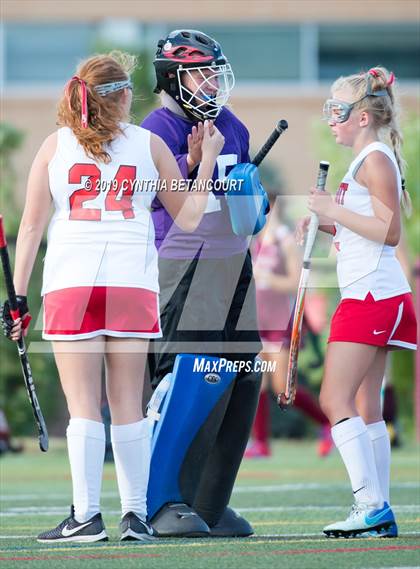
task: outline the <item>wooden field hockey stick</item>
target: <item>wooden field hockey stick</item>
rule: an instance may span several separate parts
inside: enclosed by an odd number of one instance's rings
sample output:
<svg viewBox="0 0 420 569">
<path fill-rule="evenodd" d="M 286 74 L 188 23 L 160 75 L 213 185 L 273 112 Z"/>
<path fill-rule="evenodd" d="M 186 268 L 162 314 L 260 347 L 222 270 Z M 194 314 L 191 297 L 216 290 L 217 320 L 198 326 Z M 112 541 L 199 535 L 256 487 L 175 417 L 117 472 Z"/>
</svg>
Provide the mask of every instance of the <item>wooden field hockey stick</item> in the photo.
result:
<svg viewBox="0 0 420 569">
<path fill-rule="evenodd" d="M 296 395 L 298 376 L 298 359 L 304 309 L 304 303 L 306 291 L 308 284 L 311 265 L 311 255 L 319 224 L 318 216 L 312 212 L 308 230 L 303 259 L 303 265 L 300 277 L 295 307 L 291 338 L 285 391 L 279 394 L 277 398 L 277 402 L 281 409 L 286 409 L 293 404 Z M 322 161 L 319 166 L 316 188 L 319 190 L 325 190 L 326 180 L 329 167 L 329 163 Z"/>
<path fill-rule="evenodd" d="M 40 407 L 36 393 L 24 339 L 22 334 L 17 343 L 16 341 L 25 385 L 33 411 L 39 434 L 39 444 L 41 451 L 47 452 L 49 444 L 48 434 L 44 418 L 42 413 Z M 4 230 L 2 217 L 0 214 L 0 253 L 10 310 L 11 317 L 15 320 L 20 317 L 13 280 L 8 251 L 6 237 Z"/>
</svg>

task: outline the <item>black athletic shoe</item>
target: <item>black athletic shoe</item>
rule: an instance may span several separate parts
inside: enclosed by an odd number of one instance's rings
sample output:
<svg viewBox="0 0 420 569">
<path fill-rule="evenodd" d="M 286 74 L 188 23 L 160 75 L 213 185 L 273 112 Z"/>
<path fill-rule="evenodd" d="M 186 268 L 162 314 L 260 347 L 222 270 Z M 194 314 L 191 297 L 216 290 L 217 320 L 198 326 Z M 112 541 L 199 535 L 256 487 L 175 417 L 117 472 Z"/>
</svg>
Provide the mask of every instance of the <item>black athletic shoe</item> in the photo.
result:
<svg viewBox="0 0 420 569">
<path fill-rule="evenodd" d="M 120 523 L 121 537 L 121 541 L 135 540 L 142 541 L 152 541 L 157 539 L 156 533 L 152 527 L 147 522 L 140 519 L 137 515 L 132 512 L 129 512 L 124 515 Z"/>
<path fill-rule="evenodd" d="M 221 537 L 247 537 L 253 535 L 254 531 L 249 522 L 234 510 L 228 506 L 227 506 L 220 519 L 216 525 L 210 527 L 210 537 L 216 538 Z"/>
<path fill-rule="evenodd" d="M 80 542 L 84 543 L 100 541 L 109 541 L 107 536 L 101 514 L 99 513 L 86 522 L 78 523 L 74 517 L 74 507 L 72 504 L 71 509 L 71 515 L 59 524 L 56 528 L 40 534 L 37 539 L 38 542 L 43 543 L 68 542 Z"/>
<path fill-rule="evenodd" d="M 203 519 L 189 506 L 184 503 L 167 503 L 154 515 L 150 522 L 158 538 L 167 537 L 186 538 L 209 537 L 210 529 Z"/>
</svg>

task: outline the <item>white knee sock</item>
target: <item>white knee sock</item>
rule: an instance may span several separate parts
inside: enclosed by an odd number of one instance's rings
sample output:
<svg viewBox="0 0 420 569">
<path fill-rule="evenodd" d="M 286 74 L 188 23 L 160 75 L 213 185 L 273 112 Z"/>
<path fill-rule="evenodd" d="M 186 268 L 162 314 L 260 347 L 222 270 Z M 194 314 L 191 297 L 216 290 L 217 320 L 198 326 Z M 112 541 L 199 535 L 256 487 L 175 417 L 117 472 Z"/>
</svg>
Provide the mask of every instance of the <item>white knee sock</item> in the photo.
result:
<svg viewBox="0 0 420 569">
<path fill-rule="evenodd" d="M 145 521 L 147 515 L 146 496 L 150 465 L 151 445 L 150 426 L 147 418 L 143 420 L 135 423 L 123 425 L 111 425 L 111 437 L 119 491 L 121 500 L 121 507 L 123 516 L 128 512 L 133 512 Z"/>
<path fill-rule="evenodd" d="M 390 477 L 391 455 L 391 449 L 389 435 L 386 426 L 385 421 L 380 421 L 375 423 L 369 424 L 367 426 L 368 433 L 372 442 L 376 467 L 382 494 L 385 501 L 390 502 Z"/>
<path fill-rule="evenodd" d="M 67 443 L 73 486 L 73 500 L 76 520 L 81 523 L 85 522 L 100 511 L 100 497 L 105 449 L 105 431 L 103 423 L 82 418 L 71 418 L 67 430 Z"/>
<path fill-rule="evenodd" d="M 354 496 L 356 502 L 360 502 L 367 503 L 373 506 L 382 507 L 384 501 L 382 495 L 378 478 L 372 445 L 366 426 L 361 417 L 353 417 L 338 424 L 332 427 L 332 437 L 340 453 L 347 470 L 351 483 Z"/>
</svg>

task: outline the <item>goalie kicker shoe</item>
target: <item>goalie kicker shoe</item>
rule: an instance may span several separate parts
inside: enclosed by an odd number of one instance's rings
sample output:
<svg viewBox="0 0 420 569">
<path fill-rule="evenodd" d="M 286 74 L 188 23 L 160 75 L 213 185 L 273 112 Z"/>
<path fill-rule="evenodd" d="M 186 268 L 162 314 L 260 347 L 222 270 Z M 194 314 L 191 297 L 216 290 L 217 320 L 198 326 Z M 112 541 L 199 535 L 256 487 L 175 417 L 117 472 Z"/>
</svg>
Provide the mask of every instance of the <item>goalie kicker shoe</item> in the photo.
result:
<svg viewBox="0 0 420 569">
<path fill-rule="evenodd" d="M 352 537 L 398 537 L 398 532 L 396 523 L 392 510 L 386 501 L 382 508 L 373 508 L 370 505 L 361 503 L 353 505 L 349 516 L 346 520 L 334 523 L 324 527 L 323 531 L 327 537 L 343 537 L 347 538 Z"/>
<path fill-rule="evenodd" d="M 154 529 L 146 522 L 140 519 L 137 515 L 132 512 L 129 512 L 124 515 L 120 523 L 121 537 L 121 541 L 135 540 L 142 541 L 153 541 L 157 539 Z"/>
<path fill-rule="evenodd" d="M 85 522 L 79 523 L 74 517 L 74 507 L 72 504 L 70 516 L 64 520 L 54 529 L 41 533 L 36 540 L 41 543 L 70 542 L 79 542 L 84 543 L 100 541 L 108 541 L 108 537 L 106 533 L 104 524 L 100 512 Z"/>
</svg>

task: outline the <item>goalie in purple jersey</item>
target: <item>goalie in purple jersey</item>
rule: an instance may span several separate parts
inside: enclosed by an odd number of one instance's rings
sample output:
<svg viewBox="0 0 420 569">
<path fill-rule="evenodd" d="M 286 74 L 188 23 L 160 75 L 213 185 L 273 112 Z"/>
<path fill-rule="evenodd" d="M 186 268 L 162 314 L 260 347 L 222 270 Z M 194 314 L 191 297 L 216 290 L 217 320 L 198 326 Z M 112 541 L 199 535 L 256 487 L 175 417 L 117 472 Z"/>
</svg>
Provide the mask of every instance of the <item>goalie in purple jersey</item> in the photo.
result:
<svg viewBox="0 0 420 569">
<path fill-rule="evenodd" d="M 191 445 L 178 451 L 185 454 L 178 473 L 174 466 L 174 476 L 179 476 L 181 500 L 176 505 L 171 498 L 156 512 L 149 509 L 152 525 L 160 536 L 245 536 L 253 533 L 251 525 L 228 506 L 233 486 L 249 436 L 258 400 L 261 374 L 255 370 L 254 360 L 261 347 L 256 321 L 255 290 L 247 238 L 234 234 L 224 192 L 215 189 L 209 196 L 207 209 L 197 229 L 191 233 L 184 232 L 174 222 L 157 197 L 152 204 L 156 244 L 159 251 L 160 310 L 163 339 L 154 343 L 151 365 L 152 384 L 155 389 L 165 376 L 172 372 L 177 354 L 191 354 L 215 356 L 234 362 L 241 370 L 194 436 Z M 159 43 L 154 63 L 157 81 L 156 92 L 160 93 L 162 106 L 147 116 L 141 125 L 161 137 L 171 149 L 185 178 L 195 179 L 201 156 L 201 140 L 204 120 L 211 120 L 225 138 L 225 145 L 217 160 L 212 180 L 223 180 L 235 164 L 249 162 L 249 133 L 240 120 L 225 106 L 235 82 L 232 70 L 218 43 L 204 33 L 193 30 L 175 30 Z M 149 496 L 153 497 L 167 482 L 159 479 L 159 469 L 153 466 L 169 459 L 164 455 L 152 458 Z M 178 424 L 191 420 L 194 429 L 194 418 L 184 416 L 180 408 Z M 202 402 L 198 400 L 194 404 L 198 409 Z M 195 375 L 191 369 L 191 382 Z"/>
</svg>

